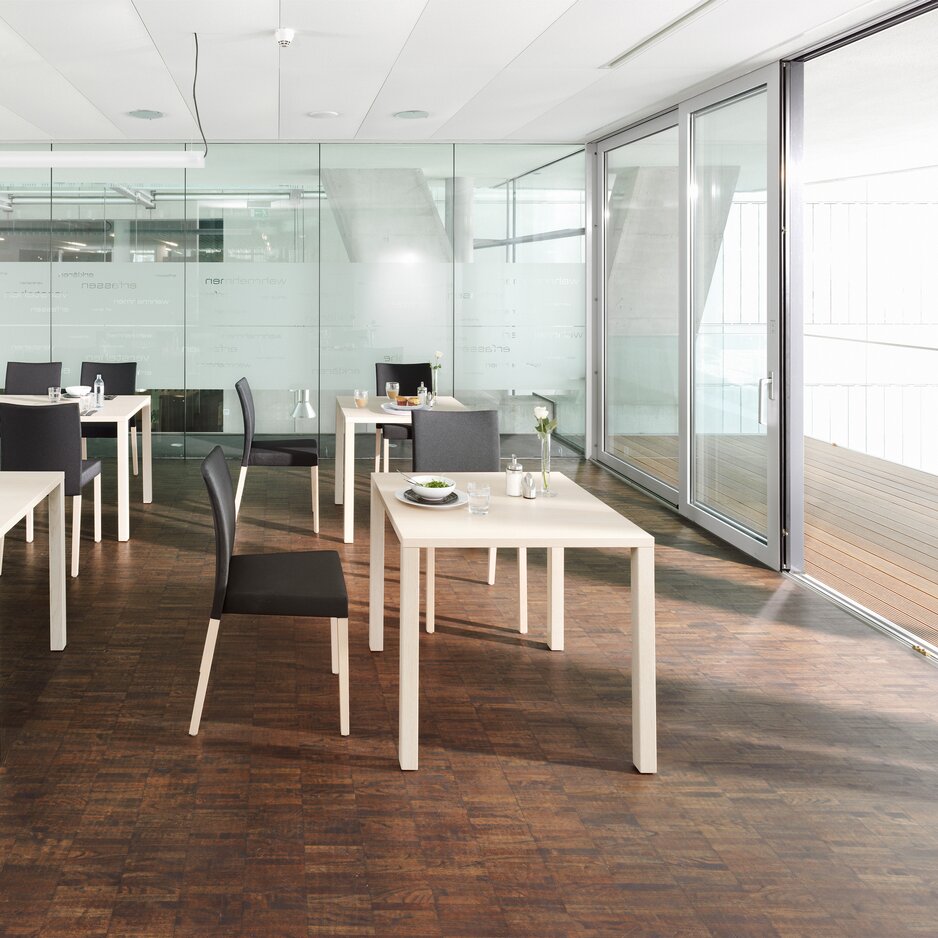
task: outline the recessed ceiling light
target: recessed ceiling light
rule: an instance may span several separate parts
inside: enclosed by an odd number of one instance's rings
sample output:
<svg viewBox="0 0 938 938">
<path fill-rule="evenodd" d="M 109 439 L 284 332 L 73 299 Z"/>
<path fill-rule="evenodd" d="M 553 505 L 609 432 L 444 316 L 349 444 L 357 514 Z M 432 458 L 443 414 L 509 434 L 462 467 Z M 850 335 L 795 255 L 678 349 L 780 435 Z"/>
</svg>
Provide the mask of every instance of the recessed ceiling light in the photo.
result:
<svg viewBox="0 0 938 938">
<path fill-rule="evenodd" d="M 164 118 L 164 113 L 158 110 L 146 109 L 137 109 L 132 111 L 128 112 L 128 116 L 143 120 L 154 120 Z"/>
<path fill-rule="evenodd" d="M 393 113 L 393 117 L 404 120 L 409 120 L 426 119 L 429 115 L 428 111 L 414 109 L 416 110 L 405 110 Z"/>
<path fill-rule="evenodd" d="M 321 110 L 323 111 L 308 112 L 308 117 L 316 119 L 330 119 L 340 117 L 340 112 L 333 110 Z"/>
</svg>

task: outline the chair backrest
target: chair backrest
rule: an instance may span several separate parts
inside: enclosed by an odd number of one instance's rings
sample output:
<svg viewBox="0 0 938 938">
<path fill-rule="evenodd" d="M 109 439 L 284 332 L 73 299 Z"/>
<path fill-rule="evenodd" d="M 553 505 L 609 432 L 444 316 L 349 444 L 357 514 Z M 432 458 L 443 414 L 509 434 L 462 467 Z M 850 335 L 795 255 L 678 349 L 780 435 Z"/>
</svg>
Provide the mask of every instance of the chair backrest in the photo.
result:
<svg viewBox="0 0 938 938">
<path fill-rule="evenodd" d="M 7 365 L 4 389 L 7 394 L 46 394 L 49 387 L 57 387 L 61 385 L 62 362 L 23 362 L 9 361 Z"/>
<path fill-rule="evenodd" d="M 411 363 L 403 364 L 399 363 L 377 362 L 376 367 L 376 393 L 380 396 L 385 394 L 385 383 L 389 381 L 398 381 L 401 395 L 410 396 L 415 395 L 421 382 L 430 390 L 432 383 L 432 371 L 429 362 L 423 363 Z"/>
<path fill-rule="evenodd" d="M 91 386 L 99 373 L 104 381 L 106 394 L 131 395 L 136 393 L 137 362 L 92 362 L 84 361 L 81 366 L 80 379 L 80 385 Z"/>
<path fill-rule="evenodd" d="M 242 411 L 244 431 L 243 450 L 241 466 L 245 468 L 248 464 L 255 431 L 255 411 L 252 393 L 247 378 L 243 376 L 235 385 L 239 398 Z"/>
<path fill-rule="evenodd" d="M 498 471 L 500 467 L 500 449 L 497 411 L 444 412 L 428 410 L 412 412 L 413 444 L 413 468 L 415 472 L 445 472 Z"/>
<path fill-rule="evenodd" d="M 216 566 L 215 585 L 211 618 L 220 619 L 223 609 L 233 551 L 236 527 L 234 493 L 230 475 L 221 447 L 216 445 L 202 462 L 201 470 L 208 492 L 213 511 L 216 547 Z"/>
<path fill-rule="evenodd" d="M 21 405 L 0 402 L 0 431 L 3 435 L 0 450 L 0 471 L 63 471 L 65 475 L 64 492 L 65 496 L 75 496 L 81 493 L 81 427 L 78 403 L 43 405 Z"/>
</svg>

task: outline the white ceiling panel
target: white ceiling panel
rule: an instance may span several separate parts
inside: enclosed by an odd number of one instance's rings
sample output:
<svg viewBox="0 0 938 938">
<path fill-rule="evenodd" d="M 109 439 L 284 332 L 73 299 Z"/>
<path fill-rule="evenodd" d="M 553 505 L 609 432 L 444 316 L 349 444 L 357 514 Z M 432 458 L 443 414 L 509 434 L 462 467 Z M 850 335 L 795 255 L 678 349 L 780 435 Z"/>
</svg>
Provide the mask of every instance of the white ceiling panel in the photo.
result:
<svg viewBox="0 0 938 938">
<path fill-rule="evenodd" d="M 193 32 L 200 36 L 199 104 L 207 137 L 212 141 L 340 140 L 407 141 L 485 140 L 582 141 L 643 116 L 709 84 L 738 75 L 890 10 L 897 0 L 784 0 L 716 0 L 657 40 L 656 34 L 699 5 L 700 0 L 353 0 L 0 0 L 0 133 L 9 143 L 58 141 L 191 142 L 198 140 L 192 112 Z M 652 38 L 643 52 L 617 70 L 603 69 L 603 63 Z M 279 24 L 298 30 L 291 48 L 280 51 L 272 35 Z M 127 111 L 147 107 L 167 114 L 162 120 L 146 122 L 128 118 Z M 430 111 L 428 120 L 400 121 L 390 115 L 410 108 Z M 309 111 L 338 110 L 336 120 L 312 120 Z"/>
</svg>

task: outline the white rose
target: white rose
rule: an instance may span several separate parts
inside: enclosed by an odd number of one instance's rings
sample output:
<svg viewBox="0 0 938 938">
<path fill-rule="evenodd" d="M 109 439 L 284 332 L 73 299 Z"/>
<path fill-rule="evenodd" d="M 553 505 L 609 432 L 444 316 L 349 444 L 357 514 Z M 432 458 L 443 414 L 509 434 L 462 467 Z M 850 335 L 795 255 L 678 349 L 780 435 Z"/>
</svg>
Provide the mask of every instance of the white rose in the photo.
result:
<svg viewBox="0 0 938 938">
<path fill-rule="evenodd" d="M 549 414 L 548 408 L 543 406 L 539 406 L 534 408 L 534 415 L 537 420 L 543 420 L 548 418 Z"/>
<path fill-rule="evenodd" d="M 441 360 L 443 356 L 443 352 L 441 351 L 435 351 L 435 356 L 437 360 Z"/>
</svg>

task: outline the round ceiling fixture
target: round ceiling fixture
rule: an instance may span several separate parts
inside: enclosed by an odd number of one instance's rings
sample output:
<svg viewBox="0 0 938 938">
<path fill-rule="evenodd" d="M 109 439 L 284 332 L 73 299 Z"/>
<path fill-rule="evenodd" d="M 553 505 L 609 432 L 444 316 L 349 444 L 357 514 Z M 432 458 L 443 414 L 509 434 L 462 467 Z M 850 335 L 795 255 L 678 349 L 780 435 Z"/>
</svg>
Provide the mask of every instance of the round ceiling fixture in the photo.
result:
<svg viewBox="0 0 938 938">
<path fill-rule="evenodd" d="M 138 109 L 128 112 L 128 116 L 143 120 L 154 120 L 163 118 L 165 116 L 163 112 L 151 109 Z"/>
<path fill-rule="evenodd" d="M 333 110 L 324 110 L 320 111 L 308 112 L 308 117 L 316 119 L 332 119 L 340 116 L 340 112 Z"/>
<path fill-rule="evenodd" d="M 404 120 L 411 120 L 424 119 L 429 116 L 429 112 L 423 110 L 416 109 L 412 110 L 405 110 L 393 113 L 393 117 Z"/>
</svg>

